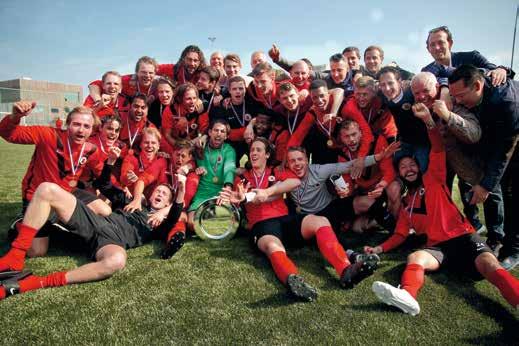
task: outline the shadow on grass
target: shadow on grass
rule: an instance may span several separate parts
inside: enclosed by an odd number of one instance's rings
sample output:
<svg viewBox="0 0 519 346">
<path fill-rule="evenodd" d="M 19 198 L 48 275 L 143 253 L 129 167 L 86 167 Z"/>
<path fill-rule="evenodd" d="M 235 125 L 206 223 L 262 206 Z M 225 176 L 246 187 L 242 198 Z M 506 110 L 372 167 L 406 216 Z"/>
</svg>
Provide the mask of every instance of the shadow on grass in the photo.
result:
<svg viewBox="0 0 519 346">
<path fill-rule="evenodd" d="M 247 304 L 247 307 L 254 309 L 269 309 L 274 308 L 283 307 L 296 304 L 303 304 L 306 302 L 299 301 L 292 297 L 285 291 L 284 292 L 280 292 L 271 296 L 252 303 Z"/>
<path fill-rule="evenodd" d="M 464 340 L 471 344 L 510 344 L 517 341 L 517 330 L 519 324 L 514 315 L 509 312 L 503 305 L 503 303 L 494 300 L 482 294 L 478 293 L 475 287 L 476 280 L 473 279 L 455 270 L 445 270 L 438 274 L 429 276 L 436 282 L 445 286 L 450 292 L 466 301 L 467 305 L 480 313 L 493 319 L 497 325 L 501 326 L 502 330 L 501 333 L 496 333 L 471 339 Z M 498 290 L 493 285 L 493 289 Z"/>
</svg>

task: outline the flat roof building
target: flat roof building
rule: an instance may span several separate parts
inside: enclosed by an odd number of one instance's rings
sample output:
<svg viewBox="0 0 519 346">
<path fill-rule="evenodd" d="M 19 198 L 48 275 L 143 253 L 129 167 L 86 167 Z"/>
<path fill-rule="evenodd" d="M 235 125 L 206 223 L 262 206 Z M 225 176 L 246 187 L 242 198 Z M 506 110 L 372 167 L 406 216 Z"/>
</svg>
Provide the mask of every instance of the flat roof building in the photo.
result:
<svg viewBox="0 0 519 346">
<path fill-rule="evenodd" d="M 83 98 L 81 86 L 45 81 L 39 81 L 28 78 L 21 78 L 12 80 L 0 81 L 0 118 L 11 112 L 13 103 L 21 100 L 36 101 L 37 105 L 30 116 L 23 118 L 23 124 L 30 125 L 54 125 L 57 116 L 64 120 L 67 114 L 76 106 L 81 105 Z"/>
</svg>

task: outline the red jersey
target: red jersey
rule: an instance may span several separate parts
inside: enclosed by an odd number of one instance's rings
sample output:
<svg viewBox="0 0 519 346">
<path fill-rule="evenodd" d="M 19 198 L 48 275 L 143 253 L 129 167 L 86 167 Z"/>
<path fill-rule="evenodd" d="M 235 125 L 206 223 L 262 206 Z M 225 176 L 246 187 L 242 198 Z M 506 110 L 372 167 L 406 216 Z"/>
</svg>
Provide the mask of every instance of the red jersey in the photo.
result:
<svg viewBox="0 0 519 346">
<path fill-rule="evenodd" d="M 357 186 L 362 188 L 363 190 L 368 191 L 372 189 L 382 180 L 389 184 L 395 179 L 396 175 L 395 171 L 393 167 L 392 158 L 388 157 L 374 165 L 365 168 L 361 177 L 354 181 L 349 173 L 343 175 L 344 179 L 352 186 Z M 342 152 L 338 159 L 339 162 L 347 162 L 356 159 L 358 156 L 358 151 L 352 152 L 351 153 L 346 146 L 342 148 Z M 369 154 L 374 154 L 381 151 L 388 146 L 387 141 L 384 136 L 378 136 L 374 146 L 369 152 Z"/>
<path fill-rule="evenodd" d="M 166 160 L 163 158 L 158 158 L 156 155 L 152 160 L 148 160 L 142 151 L 140 154 L 127 155 L 124 159 L 122 164 L 120 180 L 123 186 L 128 187 L 132 191 L 135 183 L 132 183 L 128 180 L 127 175 L 129 171 L 132 171 L 140 178 L 145 171 L 153 162 L 158 161 L 165 161 L 161 164 L 166 165 Z M 168 181 L 164 173 L 164 176 L 159 177 L 158 181 L 166 183 Z M 151 194 L 151 191 L 146 190 L 145 193 L 150 192 Z M 147 193 L 146 196 L 150 196 Z"/>
<path fill-rule="evenodd" d="M 248 222 L 248 227 L 251 228 L 258 222 L 268 219 L 288 215 L 288 209 L 282 197 L 281 196 L 271 201 L 256 204 L 250 203 L 245 204 L 245 209 Z M 260 177 L 255 177 L 252 170 L 247 170 L 243 175 L 235 177 L 235 186 L 241 181 L 243 180 L 245 186 L 249 182 L 252 188 L 266 189 L 279 181 L 283 181 L 290 178 L 298 179 L 293 172 L 287 170 L 281 171 L 268 166 L 265 170 L 264 176 Z"/>
<path fill-rule="evenodd" d="M 205 134 L 209 126 L 209 118 L 207 112 L 200 114 L 196 112 L 186 114 L 181 107 L 175 104 L 174 106 L 175 114 L 169 110 L 164 111 L 161 130 L 164 135 L 168 133 L 173 133 L 173 137 L 193 139 L 199 136 L 199 134 Z"/>
<path fill-rule="evenodd" d="M 316 129 L 332 140 L 333 146 L 334 148 L 340 147 L 336 142 L 334 137 L 335 129 L 338 123 L 338 117 L 332 118 L 332 120 L 324 123 L 324 115 L 330 113 L 333 102 L 333 95 L 331 93 L 327 107 L 325 112 L 321 112 L 312 106 L 305 116 L 301 124 L 292 135 L 288 144 L 289 147 L 294 146 L 300 146 L 311 129 L 315 126 Z M 370 146 L 374 139 L 372 133 L 368 124 L 362 115 L 358 113 L 354 114 L 349 114 L 345 112 L 344 102 L 340 110 L 340 117 L 342 120 L 351 119 L 357 122 L 363 135 L 361 141 L 358 155 L 361 157 L 365 157 L 369 150 Z"/>
<path fill-rule="evenodd" d="M 105 116 L 113 114 L 117 114 L 121 117 L 129 112 L 130 105 L 127 98 L 119 93 L 115 102 L 111 102 L 108 106 L 96 109 L 96 115 L 101 118 Z M 92 97 L 88 95 L 85 100 L 83 104 L 85 106 L 93 109 L 95 105 L 95 102 Z"/>
<path fill-rule="evenodd" d="M 120 157 L 112 169 L 111 180 L 111 184 L 121 189 L 121 184 L 119 179 L 121 172 L 122 165 L 122 161 L 127 154 L 128 149 L 125 143 L 121 141 L 117 140 L 113 145 L 121 149 Z M 97 146 L 99 153 L 99 159 L 104 163 L 108 157 L 108 151 L 109 149 L 105 143 L 104 144 L 100 137 L 98 133 L 96 136 L 89 138 L 89 142 Z M 96 175 L 88 168 L 84 170 L 80 180 L 84 182 L 92 181 Z"/>
<path fill-rule="evenodd" d="M 122 122 L 121 125 L 121 130 L 119 136 L 119 140 L 125 143 L 128 149 L 140 150 L 139 149 L 140 142 L 142 138 L 142 130 L 146 127 L 155 127 L 154 125 L 147 121 L 147 117 L 143 117 L 139 122 L 135 122 L 130 116 L 129 114 L 126 114 L 121 117 Z"/>
<path fill-rule="evenodd" d="M 144 94 L 149 96 L 150 92 L 151 94 L 150 86 L 146 86 L 146 87 L 139 85 L 136 74 L 129 74 L 127 75 L 123 75 L 121 78 L 122 91 L 120 92 L 124 95 L 128 97 L 133 97 L 138 94 Z M 102 80 L 95 80 L 88 85 L 94 85 L 98 86 L 101 91 L 103 91 L 102 85 L 103 86 Z"/>
<path fill-rule="evenodd" d="M 275 158 L 277 161 L 282 162 L 285 160 L 287 153 L 289 137 L 290 137 L 288 130 L 279 129 L 274 127 L 272 131 L 268 138 L 270 142 L 274 144 L 276 157 Z"/>
<path fill-rule="evenodd" d="M 407 194 L 404 198 L 394 234 L 381 245 L 385 253 L 401 244 L 409 234 L 409 230 L 413 228 L 417 234 L 427 234 L 427 246 L 433 246 L 437 244 L 475 231 L 473 227 L 458 209 L 451 197 L 450 191 L 446 184 L 446 156 L 441 137 L 437 129 L 429 130 L 429 138 L 431 142 L 428 171 L 423 175 L 423 186 L 415 192 Z"/>
<path fill-rule="evenodd" d="M 184 66 L 182 63 L 177 65 L 173 64 L 158 64 L 157 75 L 169 77 L 168 78 L 175 82 L 178 86 L 187 82 L 196 83 L 198 79 L 198 70 L 190 76 L 187 74 Z"/>
<path fill-rule="evenodd" d="M 99 151 L 95 145 L 87 142 L 82 145 L 69 142 L 67 131 L 44 126 L 21 126 L 16 122 L 11 121 L 10 116 L 5 116 L 0 123 L 0 136 L 10 143 L 25 144 L 35 144 L 35 149 L 22 183 L 22 199 L 30 201 L 37 187 L 43 182 L 49 182 L 56 183 L 65 190 L 70 192 L 75 189 L 75 184 L 86 166 L 92 170 L 96 176 L 100 175 L 104 163 L 99 156 Z M 72 153 L 72 161 L 69 157 Z"/>
<path fill-rule="evenodd" d="M 157 160 L 149 166 L 146 169 L 140 176 L 140 180 L 142 180 L 146 187 L 154 184 L 153 187 L 160 183 L 167 183 L 171 185 L 176 193 L 178 183 L 172 171 L 174 170 L 169 160 Z M 200 177 L 191 170 L 187 176 L 184 201 L 184 209 L 188 208 L 197 190 Z"/>
<path fill-rule="evenodd" d="M 272 110 L 278 106 L 281 105 L 278 98 L 278 84 L 273 81 L 273 89 L 270 95 L 264 96 L 262 92 L 256 87 L 254 82 L 251 82 L 247 89 L 247 93 L 246 98 L 250 98 L 254 102 L 262 106 Z"/>
<path fill-rule="evenodd" d="M 366 121 L 369 125 L 374 135 L 382 135 L 387 139 L 395 139 L 398 131 L 392 114 L 389 110 L 383 106 L 382 101 L 379 97 L 374 97 L 371 104 L 367 109 L 360 109 L 355 99 L 353 98 L 348 99 L 343 109 L 343 113 L 348 115 L 351 118 L 358 118 L 359 114 L 363 116 Z"/>
</svg>

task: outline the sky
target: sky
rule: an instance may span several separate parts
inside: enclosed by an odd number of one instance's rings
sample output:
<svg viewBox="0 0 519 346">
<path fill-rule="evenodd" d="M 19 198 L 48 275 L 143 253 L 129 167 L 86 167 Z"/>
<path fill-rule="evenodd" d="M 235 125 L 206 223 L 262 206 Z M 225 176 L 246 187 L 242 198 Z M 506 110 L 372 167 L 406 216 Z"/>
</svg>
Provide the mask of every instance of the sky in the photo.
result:
<svg viewBox="0 0 519 346">
<path fill-rule="evenodd" d="M 116 70 L 124 74 L 133 72 L 136 60 L 143 55 L 154 57 L 161 63 L 176 63 L 183 48 L 190 44 L 198 45 L 207 57 L 215 50 L 240 54 L 244 66 L 243 72 L 250 72 L 250 54 L 257 50 L 267 51 L 273 43 L 280 47 L 282 55 L 291 60 L 307 57 L 316 65 L 326 63 L 329 57 L 349 46 L 358 46 L 362 52 L 368 46 L 374 44 L 381 46 L 385 52 L 385 64 L 395 60 L 404 69 L 416 72 L 432 60 L 425 47 L 428 29 L 446 24 L 454 35 L 453 51 L 477 50 L 497 65 L 510 65 L 517 2 L 508 0 L 488 1 L 476 0 L 466 1 L 446 0 L 424 1 L 310 1 L 306 0 L 262 1 L 131 1 L 0 0 L 0 80 L 16 79 L 21 77 L 86 86 L 91 80 L 99 79 L 105 71 Z M 519 70 L 519 54 L 517 47 L 514 56 L 514 69 Z M 216 37 L 213 43 L 208 37 Z"/>
</svg>

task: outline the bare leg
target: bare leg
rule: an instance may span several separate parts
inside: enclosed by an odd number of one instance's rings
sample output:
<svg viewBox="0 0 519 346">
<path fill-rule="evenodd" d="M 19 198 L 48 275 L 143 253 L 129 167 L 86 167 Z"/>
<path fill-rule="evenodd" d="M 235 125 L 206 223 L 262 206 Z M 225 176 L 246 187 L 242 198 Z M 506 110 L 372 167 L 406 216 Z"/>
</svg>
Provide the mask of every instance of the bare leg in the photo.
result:
<svg viewBox="0 0 519 346">
<path fill-rule="evenodd" d="M 304 239 L 310 239 L 314 237 L 318 229 L 322 227 L 331 227 L 329 220 L 325 217 L 313 215 L 308 215 L 302 220 L 301 231 L 302 235 Z"/>
<path fill-rule="evenodd" d="M 36 229 L 40 229 L 47 220 L 52 209 L 55 211 L 61 221 L 65 222 L 65 223 L 69 221 L 75 209 L 77 202 L 76 198 L 71 194 L 54 183 L 45 182 L 40 184 L 26 210 L 22 223 Z"/>
<path fill-rule="evenodd" d="M 98 215 L 103 216 L 109 216 L 112 212 L 112 210 L 110 206 L 102 200 L 101 199 L 97 199 L 87 204 L 88 208 Z"/>
<path fill-rule="evenodd" d="M 117 245 L 107 245 L 99 249 L 96 255 L 96 262 L 89 263 L 72 270 L 66 273 L 67 284 L 90 282 L 95 281 L 102 280 L 112 276 L 116 272 L 125 268 L 127 256 L 125 249 Z"/>
<path fill-rule="evenodd" d="M 282 252 L 286 252 L 286 251 L 280 239 L 274 236 L 270 235 L 265 235 L 258 240 L 257 245 L 260 250 L 266 255 L 270 257 L 272 253 L 281 251 Z"/>
<path fill-rule="evenodd" d="M 31 247 L 27 252 L 27 256 L 31 258 L 40 257 L 42 257 L 46 255 L 48 250 L 49 244 L 49 237 L 40 237 L 38 238 L 34 238 L 32 242 Z"/>
<path fill-rule="evenodd" d="M 386 187 L 386 191 L 388 198 L 388 209 L 395 219 L 395 221 L 398 217 L 401 205 L 401 188 L 400 183 L 396 180 L 395 180 Z"/>
</svg>

